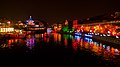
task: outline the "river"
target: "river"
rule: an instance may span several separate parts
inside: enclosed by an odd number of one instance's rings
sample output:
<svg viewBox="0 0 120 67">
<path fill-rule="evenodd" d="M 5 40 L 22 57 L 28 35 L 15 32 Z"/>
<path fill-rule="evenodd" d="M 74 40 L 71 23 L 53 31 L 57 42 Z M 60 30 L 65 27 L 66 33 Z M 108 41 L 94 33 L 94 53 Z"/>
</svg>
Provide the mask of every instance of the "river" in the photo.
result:
<svg viewBox="0 0 120 67">
<path fill-rule="evenodd" d="M 44 36 L 46 34 L 40 34 L 28 35 L 26 39 L 13 39 L 1 40 L 0 43 L 0 57 L 1 61 L 0 62 L 4 64 L 20 64 L 18 63 L 25 64 L 32 64 L 34 63 L 38 65 L 45 64 L 45 65 L 49 64 L 52 65 L 56 64 L 63 65 L 75 65 L 91 66 L 99 65 L 104 66 L 119 66 L 120 64 L 120 48 L 115 47 L 113 46 L 109 46 L 109 43 L 102 43 L 98 41 L 96 41 L 90 38 L 86 37 L 79 36 L 75 36 L 67 34 L 50 33 L 48 37 Z"/>
</svg>

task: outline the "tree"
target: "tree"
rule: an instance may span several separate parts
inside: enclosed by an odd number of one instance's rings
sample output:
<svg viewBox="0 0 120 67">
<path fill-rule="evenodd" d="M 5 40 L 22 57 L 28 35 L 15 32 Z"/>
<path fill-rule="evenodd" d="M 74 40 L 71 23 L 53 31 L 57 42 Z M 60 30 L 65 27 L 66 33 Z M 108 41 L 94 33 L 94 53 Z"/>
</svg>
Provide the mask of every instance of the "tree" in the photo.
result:
<svg viewBox="0 0 120 67">
<path fill-rule="evenodd" d="M 64 26 L 62 29 L 63 33 L 64 32 L 70 31 L 68 29 L 68 26 Z"/>
</svg>

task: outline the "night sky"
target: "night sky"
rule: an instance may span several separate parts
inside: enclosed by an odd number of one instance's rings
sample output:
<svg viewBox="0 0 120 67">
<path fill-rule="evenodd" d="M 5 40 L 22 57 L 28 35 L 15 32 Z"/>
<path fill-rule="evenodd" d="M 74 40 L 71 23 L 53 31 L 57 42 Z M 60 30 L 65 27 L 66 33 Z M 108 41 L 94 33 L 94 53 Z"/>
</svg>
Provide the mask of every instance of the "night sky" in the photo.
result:
<svg viewBox="0 0 120 67">
<path fill-rule="evenodd" d="M 23 0 L 25 1 L 19 0 L 21 1 L 15 0 L 16 1 L 12 0 L 8 0 L 10 1 L 5 0 L 4 1 L 0 1 L 0 18 L 3 17 L 5 17 L 11 19 L 18 19 L 23 20 L 28 19 L 30 15 L 33 16 L 34 19 L 40 19 L 44 20 L 49 23 L 52 23 L 61 22 L 67 19 L 70 20 L 76 19 L 80 20 L 81 19 L 90 17 L 100 15 L 108 12 L 115 11 L 120 11 L 120 0 L 88 0 L 90 1 L 86 0 L 82 0 L 78 1 L 74 0 L 73 1 L 67 0 L 58 0 L 60 1 L 56 0 Z"/>
</svg>

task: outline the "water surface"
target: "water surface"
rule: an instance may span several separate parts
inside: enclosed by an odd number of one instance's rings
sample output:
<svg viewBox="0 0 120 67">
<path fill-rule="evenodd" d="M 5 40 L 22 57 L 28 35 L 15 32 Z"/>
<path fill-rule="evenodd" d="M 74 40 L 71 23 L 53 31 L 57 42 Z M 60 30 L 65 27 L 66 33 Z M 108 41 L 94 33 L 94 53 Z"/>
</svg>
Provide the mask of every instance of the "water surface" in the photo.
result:
<svg viewBox="0 0 120 67">
<path fill-rule="evenodd" d="M 120 60 L 119 62 L 120 58 L 119 52 L 120 48 L 115 47 L 114 45 L 112 46 L 108 44 L 99 42 L 94 40 L 90 38 L 78 36 L 74 36 L 66 34 L 63 34 L 53 33 L 48 35 L 50 36 L 48 37 L 44 36 L 44 34 L 40 34 L 28 35 L 26 39 L 13 39 L 1 40 L 0 44 L 0 55 L 1 63 L 19 64 L 35 64 L 39 65 L 44 64 L 56 65 L 54 64 L 63 65 L 68 65 L 93 66 L 97 65 L 106 66 L 119 66 Z"/>
</svg>

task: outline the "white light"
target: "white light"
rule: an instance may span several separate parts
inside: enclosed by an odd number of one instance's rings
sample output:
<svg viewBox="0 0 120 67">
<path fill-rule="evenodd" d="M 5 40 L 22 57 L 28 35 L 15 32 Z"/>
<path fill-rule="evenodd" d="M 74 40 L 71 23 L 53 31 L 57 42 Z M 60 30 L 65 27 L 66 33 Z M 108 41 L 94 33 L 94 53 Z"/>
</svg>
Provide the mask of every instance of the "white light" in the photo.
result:
<svg viewBox="0 0 120 67">
<path fill-rule="evenodd" d="M 95 35 L 97 35 L 96 32 Z"/>
<path fill-rule="evenodd" d="M 35 25 L 35 27 L 39 27 L 39 25 Z"/>
<path fill-rule="evenodd" d="M 102 43 L 100 43 L 100 46 L 102 46 Z"/>
<path fill-rule="evenodd" d="M 27 27 L 27 25 L 24 26 Z"/>
<path fill-rule="evenodd" d="M 95 46 L 97 43 L 98 42 L 94 42 Z"/>
<path fill-rule="evenodd" d="M 20 34 L 22 34 L 22 30 L 20 30 Z"/>
<path fill-rule="evenodd" d="M 110 31 L 107 32 L 110 33 Z"/>
<path fill-rule="evenodd" d="M 85 36 L 92 37 L 92 35 L 89 35 L 85 34 Z"/>
<path fill-rule="evenodd" d="M 117 49 L 114 50 L 115 54 L 115 55 L 119 55 L 119 50 Z"/>
<path fill-rule="evenodd" d="M 117 35 L 116 38 L 119 38 Z"/>
<path fill-rule="evenodd" d="M 43 39 L 43 35 L 42 33 L 42 37 Z"/>
<path fill-rule="evenodd" d="M 110 36 L 108 33 L 107 36 Z"/>
<path fill-rule="evenodd" d="M 115 52 L 118 52 L 120 50 L 116 49 L 115 48 Z"/>
<path fill-rule="evenodd" d="M 89 31 L 92 32 L 92 30 Z"/>
<path fill-rule="evenodd" d="M 103 45 L 103 48 L 105 48 L 105 45 Z"/>
<path fill-rule="evenodd" d="M 103 36 L 106 36 L 104 33 Z"/>
<path fill-rule="evenodd" d="M 9 21 L 6 23 L 10 24 L 12 22 Z"/>
</svg>

